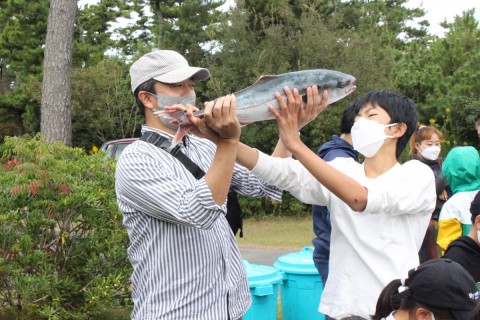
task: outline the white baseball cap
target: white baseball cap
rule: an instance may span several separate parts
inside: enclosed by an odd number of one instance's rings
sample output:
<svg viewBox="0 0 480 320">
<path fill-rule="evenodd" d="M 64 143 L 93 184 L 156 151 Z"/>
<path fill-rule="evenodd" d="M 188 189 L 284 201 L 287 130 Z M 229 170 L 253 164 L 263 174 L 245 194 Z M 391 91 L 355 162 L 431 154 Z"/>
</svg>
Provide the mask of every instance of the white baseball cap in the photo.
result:
<svg viewBox="0 0 480 320">
<path fill-rule="evenodd" d="M 210 75 L 209 69 L 189 66 L 187 61 L 182 55 L 175 51 L 169 50 L 156 50 L 147 54 L 146 54 L 133 63 L 130 69 L 131 85 L 132 92 L 135 92 L 138 86 L 147 81 L 153 79 L 163 83 L 178 83 L 188 79 L 192 79 L 195 81 L 204 81 L 208 79 Z"/>
</svg>

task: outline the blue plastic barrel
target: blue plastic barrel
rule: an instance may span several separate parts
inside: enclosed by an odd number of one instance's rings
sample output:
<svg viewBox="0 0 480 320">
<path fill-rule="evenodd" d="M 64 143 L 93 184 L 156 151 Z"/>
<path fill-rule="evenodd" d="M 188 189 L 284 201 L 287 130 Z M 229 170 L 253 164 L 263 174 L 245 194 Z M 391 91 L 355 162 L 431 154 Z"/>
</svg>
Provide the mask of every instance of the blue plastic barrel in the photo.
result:
<svg viewBox="0 0 480 320">
<path fill-rule="evenodd" d="M 277 320 L 277 310 L 278 288 L 279 285 L 282 281 L 282 274 L 276 269 L 269 266 L 250 264 L 247 260 L 243 260 L 247 275 L 251 294 L 252 296 L 252 304 L 246 313 L 243 317 L 243 320 Z"/>
<path fill-rule="evenodd" d="M 312 320 L 317 319 L 324 320 L 325 316 L 318 311 L 321 296 L 323 289 L 321 278 L 314 264 L 313 257 L 313 247 L 304 247 L 301 251 L 288 254 L 279 257 L 273 266 L 283 274 L 283 281 L 280 286 L 280 290 L 282 311 L 282 320 L 302 320 L 307 319 Z"/>
</svg>

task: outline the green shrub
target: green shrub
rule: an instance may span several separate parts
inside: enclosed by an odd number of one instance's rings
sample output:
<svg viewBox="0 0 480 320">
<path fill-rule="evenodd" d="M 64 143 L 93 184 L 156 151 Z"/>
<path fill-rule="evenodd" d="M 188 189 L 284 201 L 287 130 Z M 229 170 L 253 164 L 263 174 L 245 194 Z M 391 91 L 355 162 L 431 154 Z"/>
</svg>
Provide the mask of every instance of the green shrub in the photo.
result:
<svg viewBox="0 0 480 320">
<path fill-rule="evenodd" d="M 8 314 L 11 319 L 93 319 L 107 309 L 130 308 L 129 278 L 131 269 L 126 253 L 128 237 L 122 225 L 122 217 L 116 202 L 114 190 L 114 162 L 104 158 L 103 152 L 87 156 L 82 149 L 65 147 L 62 143 L 46 144 L 39 134 L 35 137 L 7 137 L 0 149 L 0 234 L 0 318 Z"/>
</svg>

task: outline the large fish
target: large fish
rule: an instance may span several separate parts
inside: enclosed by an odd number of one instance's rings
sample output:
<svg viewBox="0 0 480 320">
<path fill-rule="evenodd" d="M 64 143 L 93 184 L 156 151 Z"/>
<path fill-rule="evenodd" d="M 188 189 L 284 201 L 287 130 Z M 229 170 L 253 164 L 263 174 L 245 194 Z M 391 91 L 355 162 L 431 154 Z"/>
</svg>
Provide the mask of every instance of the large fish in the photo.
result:
<svg viewBox="0 0 480 320">
<path fill-rule="evenodd" d="M 239 91 L 234 93 L 237 103 L 237 117 L 241 125 L 244 126 L 253 122 L 274 119 L 273 115 L 268 108 L 272 106 L 279 110 L 279 105 L 273 93 L 279 92 L 285 100 L 286 98 L 283 88 L 286 86 L 291 89 L 296 88 L 302 96 L 303 100 L 306 101 L 306 89 L 314 85 L 318 87 L 320 96 L 324 90 L 328 90 L 328 104 L 338 101 L 353 92 L 356 88 L 355 81 L 355 77 L 338 71 L 323 69 L 313 69 L 274 75 L 262 76 L 253 84 Z M 178 130 L 171 144 L 175 145 L 181 140 L 191 124 L 184 111 L 166 111 L 157 109 L 153 112 L 157 115 L 174 120 L 179 124 Z M 203 113 L 202 109 L 194 114 L 200 117 Z"/>
</svg>

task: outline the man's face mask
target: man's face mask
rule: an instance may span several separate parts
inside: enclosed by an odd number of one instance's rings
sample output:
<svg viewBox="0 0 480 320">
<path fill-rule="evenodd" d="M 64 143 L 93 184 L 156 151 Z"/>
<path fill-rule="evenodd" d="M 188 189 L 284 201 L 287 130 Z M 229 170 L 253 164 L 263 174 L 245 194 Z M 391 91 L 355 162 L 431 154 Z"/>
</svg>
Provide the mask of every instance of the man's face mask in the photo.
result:
<svg viewBox="0 0 480 320">
<path fill-rule="evenodd" d="M 393 136 L 389 136 L 384 133 L 385 128 L 390 127 L 396 125 L 396 123 L 387 125 L 384 125 L 372 120 L 370 120 L 363 118 L 359 118 L 354 124 L 351 130 L 352 140 L 353 146 L 355 150 L 356 150 L 366 157 L 373 157 L 379 150 L 383 144 L 386 138 L 393 138 Z"/>
<path fill-rule="evenodd" d="M 148 93 L 149 94 L 157 99 L 158 109 L 162 110 L 166 106 L 172 106 L 178 104 L 185 106 L 188 104 L 195 106 L 196 96 L 194 93 L 182 96 L 177 96 L 177 97 L 160 94 Z M 171 123 L 170 124 L 171 120 L 161 116 L 158 116 L 164 125 L 171 129 L 175 131 L 179 128 L 177 125 Z"/>
<path fill-rule="evenodd" d="M 441 149 L 439 146 L 433 146 L 425 148 L 422 148 L 420 145 L 420 151 L 422 155 L 425 159 L 431 160 L 433 161 L 438 159 Z"/>
</svg>

